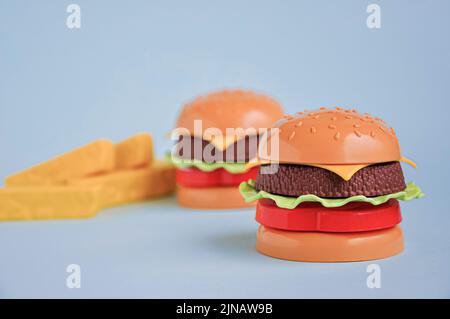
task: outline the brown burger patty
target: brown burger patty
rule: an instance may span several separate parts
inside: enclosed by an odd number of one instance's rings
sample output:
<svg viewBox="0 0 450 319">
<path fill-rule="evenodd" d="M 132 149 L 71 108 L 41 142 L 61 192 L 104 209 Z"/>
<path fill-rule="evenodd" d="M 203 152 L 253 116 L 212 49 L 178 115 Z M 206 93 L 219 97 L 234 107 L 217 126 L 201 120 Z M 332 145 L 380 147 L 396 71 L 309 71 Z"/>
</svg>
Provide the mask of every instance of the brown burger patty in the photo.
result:
<svg viewBox="0 0 450 319">
<path fill-rule="evenodd" d="M 274 194 L 297 197 L 301 195 L 312 194 L 322 197 L 335 198 L 342 198 L 356 195 L 377 196 L 389 194 L 403 191 L 406 187 L 402 170 L 399 162 L 390 162 L 371 165 L 364 168 L 356 172 L 349 181 L 346 181 L 336 174 L 328 170 L 312 166 L 288 164 L 280 164 L 277 174 L 258 174 L 256 182 L 256 189 L 265 191 Z"/>
<path fill-rule="evenodd" d="M 204 158 L 204 154 L 210 154 L 219 161 L 224 162 L 247 162 L 254 158 L 257 154 L 258 136 L 247 136 L 244 138 L 231 145 L 225 150 L 221 151 L 212 145 L 207 141 L 197 137 L 189 136 L 181 136 L 177 145 L 176 153 L 180 158 L 187 159 L 194 159 L 211 162 L 210 160 Z M 201 151 L 197 152 L 195 150 L 195 141 L 201 145 Z M 210 148 L 205 151 L 205 148 L 210 144 Z M 190 140 L 190 152 L 188 150 Z"/>
</svg>

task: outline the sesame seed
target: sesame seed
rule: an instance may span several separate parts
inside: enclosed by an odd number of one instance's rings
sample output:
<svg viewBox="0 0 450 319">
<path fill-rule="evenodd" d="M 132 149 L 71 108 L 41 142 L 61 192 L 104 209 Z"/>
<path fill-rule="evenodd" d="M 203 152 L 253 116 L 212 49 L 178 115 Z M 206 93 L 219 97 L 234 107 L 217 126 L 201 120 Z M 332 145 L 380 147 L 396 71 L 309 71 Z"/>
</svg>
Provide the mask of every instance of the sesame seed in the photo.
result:
<svg viewBox="0 0 450 319">
<path fill-rule="evenodd" d="M 341 111 L 344 109 L 341 107 L 337 107 L 334 109 Z"/>
<path fill-rule="evenodd" d="M 292 140 L 294 137 L 296 132 L 294 131 L 293 130 L 289 137 L 289 140 Z"/>
<path fill-rule="evenodd" d="M 318 109 L 322 110 L 326 110 L 328 108 L 324 107 L 321 107 Z"/>
<path fill-rule="evenodd" d="M 359 128 L 362 126 L 359 124 L 354 124 L 353 127 L 355 128 Z"/>
<path fill-rule="evenodd" d="M 370 134 L 371 137 L 375 137 L 375 132 L 373 131 L 371 131 Z"/>
<path fill-rule="evenodd" d="M 354 133 L 359 137 L 361 137 L 361 133 L 357 130 L 355 128 Z"/>
<path fill-rule="evenodd" d="M 346 115 L 345 118 L 347 119 L 351 119 L 354 118 L 350 115 Z"/>
<path fill-rule="evenodd" d="M 303 122 L 301 121 L 300 121 L 294 126 L 298 127 L 302 126 Z"/>
<path fill-rule="evenodd" d="M 336 116 L 332 116 L 334 117 L 331 117 L 332 122 L 333 121 L 337 121 L 337 117 Z"/>
<path fill-rule="evenodd" d="M 315 127 L 311 127 L 310 132 L 311 130 L 311 133 L 315 134 L 317 131 Z"/>
<path fill-rule="evenodd" d="M 329 125 L 328 128 L 331 129 L 336 129 L 336 126 L 334 125 Z"/>
<path fill-rule="evenodd" d="M 337 140 L 340 138 L 340 133 L 338 132 L 334 135 L 334 139 Z"/>
</svg>

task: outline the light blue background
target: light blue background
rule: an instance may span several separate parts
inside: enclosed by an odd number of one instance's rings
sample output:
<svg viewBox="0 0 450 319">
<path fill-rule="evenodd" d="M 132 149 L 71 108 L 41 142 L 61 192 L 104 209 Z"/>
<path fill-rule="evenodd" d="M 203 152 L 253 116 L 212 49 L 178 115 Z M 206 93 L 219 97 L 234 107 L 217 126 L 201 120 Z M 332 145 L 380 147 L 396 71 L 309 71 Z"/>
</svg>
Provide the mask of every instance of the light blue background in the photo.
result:
<svg viewBox="0 0 450 319">
<path fill-rule="evenodd" d="M 413 1 L 316 1 L 76 1 L 82 8 L 82 28 L 71 30 L 65 26 L 67 1 L 0 1 L 0 178 L 100 137 L 119 140 L 142 130 L 153 133 L 159 156 L 171 146 L 165 135 L 172 127 L 181 105 L 198 94 L 221 88 L 250 88 L 273 95 L 291 112 L 323 106 L 349 106 L 383 118 L 396 129 L 404 154 L 419 163 L 416 170 L 403 165 L 406 176 L 420 185 L 427 195 L 424 199 L 402 204 L 407 250 L 398 257 L 378 262 L 382 268 L 382 289 L 369 290 L 366 286 L 366 263 L 340 264 L 307 264 L 281 261 L 258 255 L 253 249 L 256 226 L 252 211 L 198 212 L 179 209 L 172 198 L 103 211 L 97 218 L 86 221 L 18 222 L 0 224 L 0 297 L 450 297 L 450 235 L 450 213 L 448 206 L 449 179 L 450 1 Z M 69 290 L 65 285 L 65 268 L 71 262 L 82 266 L 82 289 Z M 382 29 L 372 31 L 366 27 L 366 6 L 372 2 L 380 4 L 382 12 Z"/>
</svg>

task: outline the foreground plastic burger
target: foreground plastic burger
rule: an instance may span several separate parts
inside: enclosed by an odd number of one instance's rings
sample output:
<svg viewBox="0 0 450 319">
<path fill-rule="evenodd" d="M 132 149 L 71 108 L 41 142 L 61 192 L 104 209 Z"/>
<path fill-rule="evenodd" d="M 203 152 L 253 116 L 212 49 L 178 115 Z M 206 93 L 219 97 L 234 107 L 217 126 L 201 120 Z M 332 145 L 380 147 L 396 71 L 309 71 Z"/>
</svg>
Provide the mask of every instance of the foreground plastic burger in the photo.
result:
<svg viewBox="0 0 450 319">
<path fill-rule="evenodd" d="M 283 115 L 282 107 L 270 97 L 248 91 L 222 91 L 199 97 L 184 107 L 177 121 L 177 130 L 182 129 L 186 134 L 176 134 L 179 138 L 176 147 L 172 153 L 172 160 L 177 167 L 177 196 L 179 204 L 186 207 L 210 209 L 247 207 L 253 205 L 245 202 L 239 193 L 238 187 L 241 182 L 256 177 L 257 167 L 250 169 L 245 164 L 256 157 L 260 129 L 267 129 Z M 240 129 L 247 130 L 247 135 L 231 134 L 229 129 Z"/>
<path fill-rule="evenodd" d="M 256 219 L 261 224 L 257 237 L 257 250 L 266 255 L 288 260 L 329 262 L 379 259 L 398 254 L 403 250 L 403 236 L 400 228 L 401 214 L 398 200 L 408 200 L 424 196 L 414 183 L 405 184 L 400 161 L 406 162 L 415 167 L 414 163 L 402 157 L 395 132 L 380 119 L 352 110 L 322 108 L 316 111 L 300 112 L 293 116 L 286 116 L 275 124 L 279 131 L 279 167 L 275 174 L 258 174 L 256 181 L 250 180 L 240 185 L 240 190 L 247 203 L 258 200 Z M 261 148 L 266 147 L 260 158 L 261 168 L 278 160 L 270 149 L 270 144 L 260 144 Z"/>
</svg>

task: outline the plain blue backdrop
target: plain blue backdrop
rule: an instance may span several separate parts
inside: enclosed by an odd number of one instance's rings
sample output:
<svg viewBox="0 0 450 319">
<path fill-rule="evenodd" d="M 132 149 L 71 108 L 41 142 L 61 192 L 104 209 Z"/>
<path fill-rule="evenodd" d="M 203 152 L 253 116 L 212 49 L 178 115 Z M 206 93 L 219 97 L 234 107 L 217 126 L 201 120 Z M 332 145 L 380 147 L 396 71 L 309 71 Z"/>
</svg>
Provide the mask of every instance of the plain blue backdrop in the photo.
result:
<svg viewBox="0 0 450 319">
<path fill-rule="evenodd" d="M 401 256 L 381 262 L 387 275 L 383 287 L 375 292 L 365 287 L 365 264 L 316 265 L 283 262 L 257 255 L 252 248 L 256 227 L 252 211 L 211 213 L 189 212 L 178 209 L 173 199 L 114 209 L 91 221 L 0 223 L 0 297 L 99 296 L 197 297 L 407 297 L 450 296 L 450 235 L 449 187 L 450 133 L 450 2 L 445 0 L 421 1 L 348 0 L 344 1 L 129 1 L 83 0 L 73 1 L 81 6 L 81 29 L 67 29 L 66 22 L 68 1 L 0 1 L 0 180 L 16 171 L 101 137 L 119 140 L 143 130 L 153 134 L 158 155 L 162 155 L 171 145 L 165 135 L 172 127 L 182 104 L 199 94 L 222 88 L 249 88 L 272 95 L 284 105 L 288 113 L 325 106 L 342 106 L 355 108 L 382 118 L 395 128 L 404 154 L 418 163 L 418 169 L 403 166 L 407 179 L 418 183 L 426 194 L 425 198 L 403 205 L 407 251 Z M 92 285 L 76 291 L 65 288 L 65 264 L 80 262 Z M 372 2 L 381 6 L 381 29 L 368 29 L 366 8 Z"/>
</svg>

